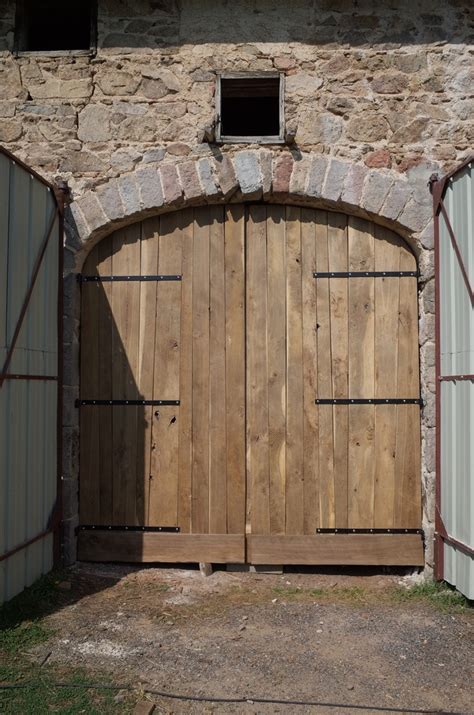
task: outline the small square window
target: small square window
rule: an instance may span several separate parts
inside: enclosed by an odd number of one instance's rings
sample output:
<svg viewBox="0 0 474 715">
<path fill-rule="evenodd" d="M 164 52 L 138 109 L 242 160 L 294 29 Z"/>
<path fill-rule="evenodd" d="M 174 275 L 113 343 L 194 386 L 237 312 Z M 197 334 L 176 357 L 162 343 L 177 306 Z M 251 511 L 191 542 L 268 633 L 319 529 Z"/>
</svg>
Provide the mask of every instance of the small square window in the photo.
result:
<svg viewBox="0 0 474 715">
<path fill-rule="evenodd" d="M 96 26 L 96 0 L 70 0 L 65 5 L 64 0 L 45 0 L 41 2 L 37 0 L 17 0 L 15 38 L 16 52 L 79 52 L 90 51 L 95 44 Z"/>
<path fill-rule="evenodd" d="M 284 143 L 284 135 L 283 75 L 272 73 L 267 73 L 258 75 L 242 74 L 220 74 L 217 79 L 216 104 L 217 113 L 216 130 L 216 141 L 223 142 Z"/>
</svg>

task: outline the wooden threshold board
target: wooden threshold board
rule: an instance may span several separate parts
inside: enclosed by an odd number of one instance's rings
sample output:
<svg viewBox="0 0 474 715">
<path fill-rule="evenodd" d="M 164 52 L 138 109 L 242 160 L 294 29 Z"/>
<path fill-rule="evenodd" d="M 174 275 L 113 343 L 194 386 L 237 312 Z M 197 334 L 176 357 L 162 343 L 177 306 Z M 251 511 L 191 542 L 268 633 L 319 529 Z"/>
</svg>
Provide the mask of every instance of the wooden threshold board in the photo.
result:
<svg viewBox="0 0 474 715">
<path fill-rule="evenodd" d="M 152 562 L 185 563 L 207 562 L 216 563 L 245 563 L 245 536 L 241 535 L 154 533 L 138 532 L 98 531 L 79 531 L 78 540 L 78 560 L 103 562 L 110 561 L 148 563 Z"/>
<path fill-rule="evenodd" d="M 262 564 L 275 565 L 293 564 L 298 565 L 355 565 L 420 566 L 424 565 L 424 554 L 422 538 L 419 534 L 320 534 L 303 536 L 263 535 L 247 535 L 247 562 L 256 565 Z"/>
</svg>

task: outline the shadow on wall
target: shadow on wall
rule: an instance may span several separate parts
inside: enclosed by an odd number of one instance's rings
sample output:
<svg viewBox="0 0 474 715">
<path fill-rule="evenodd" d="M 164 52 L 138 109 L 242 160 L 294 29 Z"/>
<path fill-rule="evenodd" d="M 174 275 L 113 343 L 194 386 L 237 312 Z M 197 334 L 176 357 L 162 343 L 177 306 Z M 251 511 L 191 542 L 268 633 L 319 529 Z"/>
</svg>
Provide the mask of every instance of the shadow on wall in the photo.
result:
<svg viewBox="0 0 474 715">
<path fill-rule="evenodd" d="M 352 46 L 391 45 L 392 50 L 401 45 L 421 45 L 439 42 L 462 43 L 472 42 L 474 33 L 474 11 L 466 0 L 465 4 L 440 0 L 420 0 L 416 5 L 408 0 L 383 4 L 376 0 L 292 0 L 291 4 L 269 0 L 227 0 L 217 3 L 211 0 L 99 0 L 99 48 L 157 48 L 164 45 L 186 45 L 240 43 L 302 43 L 318 45 L 333 44 Z M 254 63 L 258 60 L 258 48 L 248 48 L 249 59 Z M 281 12 L 286 6 L 288 13 Z"/>
</svg>

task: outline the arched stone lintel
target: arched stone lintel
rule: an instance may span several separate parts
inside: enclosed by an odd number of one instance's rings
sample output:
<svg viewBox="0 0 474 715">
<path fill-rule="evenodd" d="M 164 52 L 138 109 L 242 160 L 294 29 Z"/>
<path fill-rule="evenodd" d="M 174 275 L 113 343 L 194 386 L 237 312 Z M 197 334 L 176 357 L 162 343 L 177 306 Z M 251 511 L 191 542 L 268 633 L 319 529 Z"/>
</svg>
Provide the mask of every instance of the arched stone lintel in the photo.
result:
<svg viewBox="0 0 474 715">
<path fill-rule="evenodd" d="M 102 238 L 117 229 L 150 216 L 194 205 L 261 200 L 276 203 L 291 203 L 342 212 L 374 221 L 395 231 L 408 240 L 418 259 L 422 258 L 423 248 L 432 249 L 432 205 L 429 190 L 394 171 L 369 169 L 363 165 L 316 154 L 300 154 L 295 157 L 290 153 L 277 154 L 268 149 L 240 150 L 231 155 L 224 154 L 217 158 L 204 158 L 144 167 L 107 182 L 81 196 L 70 205 L 66 221 L 69 231 L 69 246 L 75 254 L 75 267 L 79 268 L 88 252 Z M 420 269 L 425 280 L 423 263 L 421 259 Z"/>
</svg>

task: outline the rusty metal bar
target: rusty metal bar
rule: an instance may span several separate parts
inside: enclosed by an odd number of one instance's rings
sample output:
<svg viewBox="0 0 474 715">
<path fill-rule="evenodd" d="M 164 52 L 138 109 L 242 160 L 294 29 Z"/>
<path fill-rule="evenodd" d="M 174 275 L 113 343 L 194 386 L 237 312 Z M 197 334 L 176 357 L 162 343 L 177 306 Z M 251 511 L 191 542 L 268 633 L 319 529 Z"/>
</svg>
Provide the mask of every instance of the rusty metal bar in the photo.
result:
<svg viewBox="0 0 474 715">
<path fill-rule="evenodd" d="M 439 581 L 444 578 L 444 544 L 440 534 L 442 526 L 440 509 L 441 511 L 441 399 L 439 382 L 441 375 L 441 352 L 440 329 L 440 247 L 439 218 L 438 206 L 441 200 L 444 183 L 440 186 L 441 182 L 437 180 L 430 183 L 430 189 L 433 196 L 434 229 L 435 293 L 435 371 L 437 388 L 435 394 L 435 419 L 436 423 L 435 442 L 435 529 L 434 552 L 434 576 Z"/>
<path fill-rule="evenodd" d="M 25 549 L 53 532 L 53 527 L 50 527 L 26 541 L 17 546 L 10 550 L 0 555 L 0 562 L 1 562 L 11 557 L 17 553 Z"/>
<path fill-rule="evenodd" d="M 37 279 L 42 262 L 45 253 L 59 212 L 57 205 L 53 212 L 49 223 L 41 246 L 35 262 L 29 286 L 25 296 L 24 300 L 11 342 L 0 374 L 0 389 L 2 388 L 8 368 L 10 364 L 21 329 Z"/>
<path fill-rule="evenodd" d="M 446 375 L 440 376 L 438 377 L 438 381 L 442 382 L 443 381 L 451 381 L 455 382 L 458 381 L 469 381 L 474 380 L 474 374 L 469 374 L 467 375 Z"/>
<path fill-rule="evenodd" d="M 452 227 L 442 199 L 441 197 L 439 204 L 441 212 L 443 215 L 453 248 L 455 252 L 468 293 L 470 298 L 471 304 L 474 304 L 474 292 L 470 284 L 470 282 L 458 244 Z"/>
<path fill-rule="evenodd" d="M 8 374 L 8 373 L 3 376 L 3 380 L 23 380 L 30 381 L 28 380 L 45 381 L 57 381 L 59 377 L 50 375 L 42 375 L 20 374 Z"/>
</svg>

